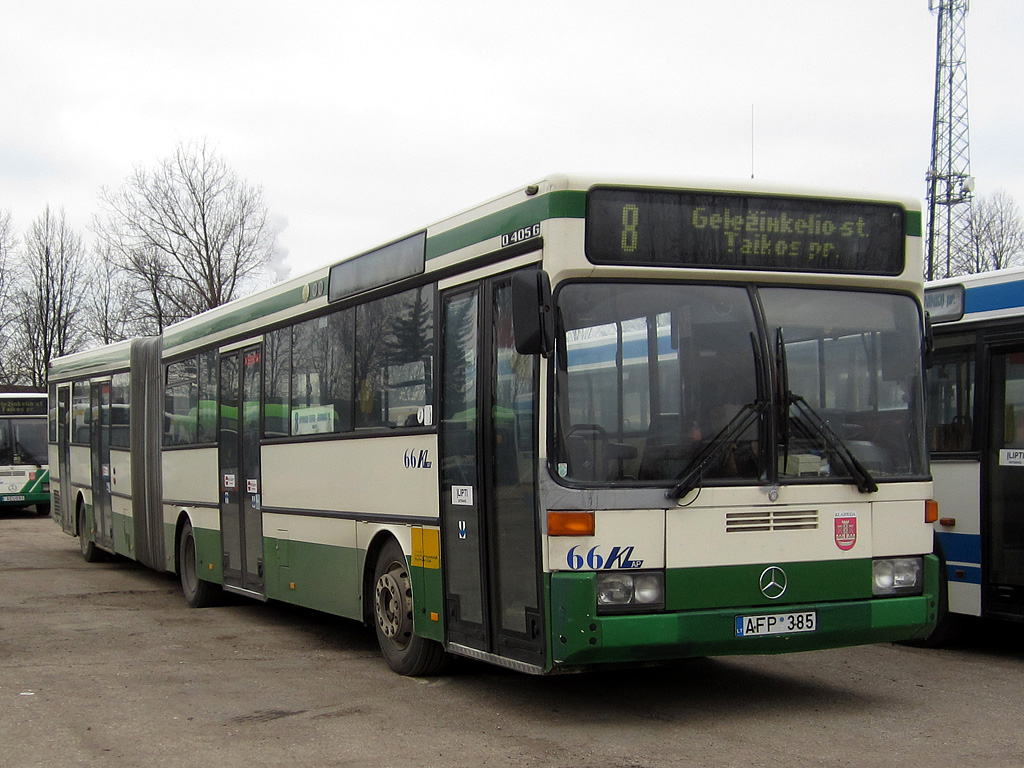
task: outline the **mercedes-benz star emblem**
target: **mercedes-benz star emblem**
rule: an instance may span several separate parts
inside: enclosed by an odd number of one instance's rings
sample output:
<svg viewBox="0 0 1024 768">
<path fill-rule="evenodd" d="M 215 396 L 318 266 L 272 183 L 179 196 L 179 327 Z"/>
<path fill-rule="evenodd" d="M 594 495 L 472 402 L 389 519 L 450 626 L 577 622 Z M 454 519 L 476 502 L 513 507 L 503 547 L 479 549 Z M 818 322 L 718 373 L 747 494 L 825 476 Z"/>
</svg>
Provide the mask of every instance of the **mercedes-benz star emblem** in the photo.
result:
<svg viewBox="0 0 1024 768">
<path fill-rule="evenodd" d="M 787 575 L 782 568 L 776 566 L 772 566 L 765 569 L 760 576 L 759 583 L 760 589 L 766 598 L 773 600 L 777 599 L 783 595 L 787 589 L 788 583 Z"/>
</svg>

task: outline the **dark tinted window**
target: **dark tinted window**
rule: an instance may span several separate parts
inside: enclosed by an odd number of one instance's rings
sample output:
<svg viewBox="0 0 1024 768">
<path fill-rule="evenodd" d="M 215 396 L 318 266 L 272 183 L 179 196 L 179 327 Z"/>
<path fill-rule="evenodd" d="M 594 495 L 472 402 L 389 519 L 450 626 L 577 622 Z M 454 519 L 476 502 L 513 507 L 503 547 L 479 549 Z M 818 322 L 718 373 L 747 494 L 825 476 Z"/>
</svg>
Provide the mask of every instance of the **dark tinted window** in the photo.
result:
<svg viewBox="0 0 1024 768">
<path fill-rule="evenodd" d="M 358 306 L 356 323 L 355 374 L 355 428 L 415 426 L 421 423 L 422 408 L 430 402 L 432 389 L 433 331 L 433 289 L 423 287 Z"/>
<path fill-rule="evenodd" d="M 130 374 L 125 372 L 114 375 L 111 380 L 110 417 L 110 445 L 114 448 L 130 448 Z"/>
</svg>

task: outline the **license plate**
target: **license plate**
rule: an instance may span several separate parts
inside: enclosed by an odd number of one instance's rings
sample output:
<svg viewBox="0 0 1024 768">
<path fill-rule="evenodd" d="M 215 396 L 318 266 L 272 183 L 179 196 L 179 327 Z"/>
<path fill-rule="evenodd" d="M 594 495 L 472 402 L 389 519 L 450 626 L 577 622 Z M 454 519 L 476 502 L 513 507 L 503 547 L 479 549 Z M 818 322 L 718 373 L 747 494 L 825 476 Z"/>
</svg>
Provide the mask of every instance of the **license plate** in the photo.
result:
<svg viewBox="0 0 1024 768">
<path fill-rule="evenodd" d="M 25 501 L 25 495 L 3 495 L 5 496 L 0 496 L 0 500 L 7 502 L 21 502 Z"/>
<path fill-rule="evenodd" d="M 737 637 L 764 636 L 816 631 L 816 612 L 810 611 L 747 616 L 737 616 L 735 622 L 735 633 Z"/>
</svg>

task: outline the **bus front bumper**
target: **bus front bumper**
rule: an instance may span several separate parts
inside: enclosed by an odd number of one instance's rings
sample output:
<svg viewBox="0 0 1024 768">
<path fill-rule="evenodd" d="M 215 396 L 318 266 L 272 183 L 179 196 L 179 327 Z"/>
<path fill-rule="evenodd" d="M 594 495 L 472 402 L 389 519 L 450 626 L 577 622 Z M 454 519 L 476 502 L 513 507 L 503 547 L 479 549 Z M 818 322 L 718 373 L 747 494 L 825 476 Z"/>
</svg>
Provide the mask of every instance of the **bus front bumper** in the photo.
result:
<svg viewBox="0 0 1024 768">
<path fill-rule="evenodd" d="M 581 582 L 568 580 L 562 583 L 557 578 L 552 580 L 551 670 L 581 668 L 593 665 L 653 662 L 704 656 L 786 653 L 925 638 L 933 631 L 936 617 L 937 597 L 929 589 L 921 596 L 891 597 L 766 607 L 762 606 L 646 614 L 598 615 L 595 610 L 572 610 L 571 605 L 581 606 L 582 594 L 568 595 L 565 591 L 583 591 Z M 764 635 L 739 633 L 738 620 L 785 614 L 814 614 L 814 630 Z"/>
</svg>

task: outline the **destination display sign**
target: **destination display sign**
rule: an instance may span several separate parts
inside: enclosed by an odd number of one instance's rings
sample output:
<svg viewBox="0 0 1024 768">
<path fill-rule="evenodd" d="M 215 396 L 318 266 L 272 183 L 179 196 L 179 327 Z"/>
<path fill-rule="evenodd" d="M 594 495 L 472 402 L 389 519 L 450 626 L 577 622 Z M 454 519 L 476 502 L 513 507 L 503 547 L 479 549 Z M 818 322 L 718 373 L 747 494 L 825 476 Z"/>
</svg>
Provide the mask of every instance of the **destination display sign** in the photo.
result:
<svg viewBox="0 0 1024 768">
<path fill-rule="evenodd" d="M 900 205 L 805 197 L 642 189 L 595 188 L 588 195 L 586 223 L 586 255 L 592 263 L 742 269 L 780 271 L 899 275 L 904 267 L 905 210 Z"/>
<path fill-rule="evenodd" d="M 47 402 L 45 398 L 41 397 L 0 397 L 0 416 L 47 415 Z"/>
<path fill-rule="evenodd" d="M 962 318 L 964 314 L 964 285 L 957 284 L 938 288 L 930 288 L 925 290 L 925 309 L 933 323 L 956 321 Z"/>
</svg>

